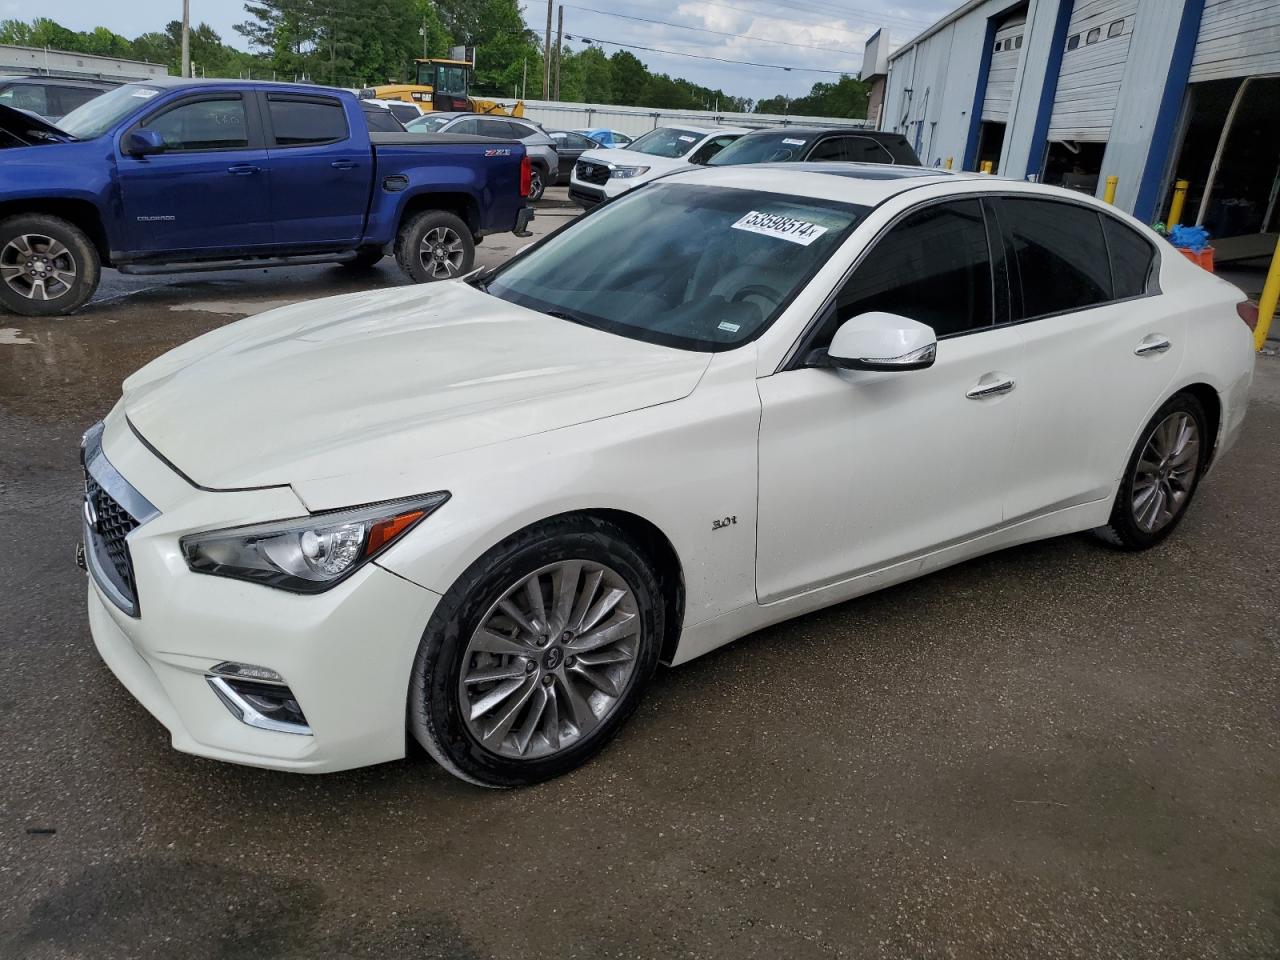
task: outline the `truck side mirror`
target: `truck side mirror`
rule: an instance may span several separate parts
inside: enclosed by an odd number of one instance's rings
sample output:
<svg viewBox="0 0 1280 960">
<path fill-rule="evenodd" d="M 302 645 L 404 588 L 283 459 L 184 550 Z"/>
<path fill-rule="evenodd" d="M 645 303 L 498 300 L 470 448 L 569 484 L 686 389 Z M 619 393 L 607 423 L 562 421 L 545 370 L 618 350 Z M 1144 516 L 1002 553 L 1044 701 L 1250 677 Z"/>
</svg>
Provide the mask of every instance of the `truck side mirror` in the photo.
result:
<svg viewBox="0 0 1280 960">
<path fill-rule="evenodd" d="M 125 154 L 135 157 L 142 157 L 163 152 L 166 148 L 164 137 L 156 131 L 144 128 L 130 131 L 125 138 L 123 146 Z"/>
</svg>

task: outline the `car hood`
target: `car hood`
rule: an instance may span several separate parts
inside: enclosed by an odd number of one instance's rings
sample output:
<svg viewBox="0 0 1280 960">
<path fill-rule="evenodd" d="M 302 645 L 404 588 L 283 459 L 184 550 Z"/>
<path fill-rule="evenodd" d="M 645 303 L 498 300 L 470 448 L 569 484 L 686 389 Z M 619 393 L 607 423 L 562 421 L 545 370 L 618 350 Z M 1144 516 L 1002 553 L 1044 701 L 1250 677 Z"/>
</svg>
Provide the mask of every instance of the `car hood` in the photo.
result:
<svg viewBox="0 0 1280 960">
<path fill-rule="evenodd" d="M 579 159 L 595 160 L 601 163 L 625 166 L 646 166 L 653 170 L 665 170 L 690 166 L 685 158 L 666 158 L 621 148 L 604 149 L 606 148 L 586 150 Z"/>
<path fill-rule="evenodd" d="M 75 138 L 66 133 L 52 123 L 34 114 L 6 106 L 0 104 L 0 132 L 6 133 L 23 145 L 37 145 L 49 143 L 73 142 Z M 0 143 L 5 142 L 0 137 Z"/>
<path fill-rule="evenodd" d="M 680 399 L 691 392 L 709 363 L 710 355 L 644 343 L 561 320 L 494 298 L 459 281 L 428 286 L 352 294 L 272 310 L 197 338 L 147 365 L 124 382 L 124 410 L 132 426 L 150 445 L 194 483 L 213 489 L 256 487 L 360 475 L 385 477 L 406 473 L 407 493 L 416 492 L 416 464 L 454 453 Z"/>
</svg>

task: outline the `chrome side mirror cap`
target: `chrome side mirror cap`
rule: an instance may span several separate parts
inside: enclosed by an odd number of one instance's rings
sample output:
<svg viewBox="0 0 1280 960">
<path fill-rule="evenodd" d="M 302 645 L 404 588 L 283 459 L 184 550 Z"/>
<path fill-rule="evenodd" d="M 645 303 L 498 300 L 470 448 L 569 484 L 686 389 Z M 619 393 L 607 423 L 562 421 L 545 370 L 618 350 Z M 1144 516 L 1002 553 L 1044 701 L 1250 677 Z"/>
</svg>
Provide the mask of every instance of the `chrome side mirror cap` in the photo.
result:
<svg viewBox="0 0 1280 960">
<path fill-rule="evenodd" d="M 832 365 L 841 369 L 879 371 L 904 371 L 924 369 L 932 365 L 936 357 L 937 337 L 931 327 L 905 317 L 885 312 L 869 312 L 854 317 L 846 321 L 837 329 L 827 353 Z"/>
</svg>

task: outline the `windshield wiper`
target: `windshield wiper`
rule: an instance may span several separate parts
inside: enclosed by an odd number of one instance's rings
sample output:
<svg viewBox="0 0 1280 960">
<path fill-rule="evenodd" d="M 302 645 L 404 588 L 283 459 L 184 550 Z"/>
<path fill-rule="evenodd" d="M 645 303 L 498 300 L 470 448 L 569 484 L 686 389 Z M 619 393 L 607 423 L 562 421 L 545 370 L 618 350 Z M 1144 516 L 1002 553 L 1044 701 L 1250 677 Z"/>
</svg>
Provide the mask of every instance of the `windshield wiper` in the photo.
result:
<svg viewBox="0 0 1280 960">
<path fill-rule="evenodd" d="M 568 321 L 594 329 L 603 329 L 599 322 L 584 315 L 561 310 L 547 310 L 542 312 L 548 316 Z"/>
<path fill-rule="evenodd" d="M 493 267 L 481 267 L 465 278 L 465 282 L 482 292 L 488 292 L 488 283 L 497 269 Z"/>
</svg>

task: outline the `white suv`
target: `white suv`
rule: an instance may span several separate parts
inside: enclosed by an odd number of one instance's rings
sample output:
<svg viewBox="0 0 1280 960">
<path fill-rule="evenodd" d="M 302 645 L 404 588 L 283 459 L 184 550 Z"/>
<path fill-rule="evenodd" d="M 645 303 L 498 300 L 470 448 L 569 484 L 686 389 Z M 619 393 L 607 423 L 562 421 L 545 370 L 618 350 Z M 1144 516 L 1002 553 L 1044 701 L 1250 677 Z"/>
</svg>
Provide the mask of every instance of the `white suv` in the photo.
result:
<svg viewBox="0 0 1280 960">
<path fill-rule="evenodd" d="M 570 198 L 588 209 L 660 176 L 707 163 L 725 147 L 750 131 L 745 128 L 720 127 L 710 128 L 680 126 L 676 127 L 660 127 L 637 139 L 624 149 L 603 149 L 584 152 L 575 165 L 570 182 Z"/>
</svg>

